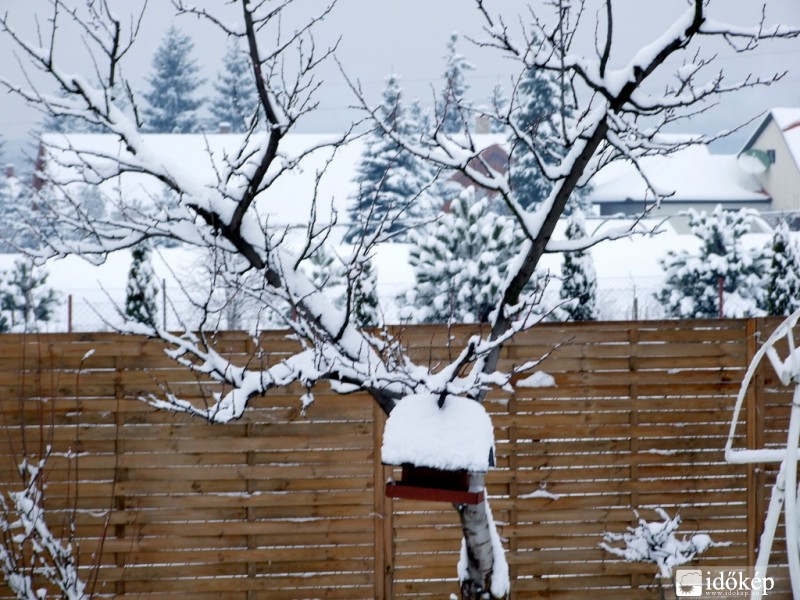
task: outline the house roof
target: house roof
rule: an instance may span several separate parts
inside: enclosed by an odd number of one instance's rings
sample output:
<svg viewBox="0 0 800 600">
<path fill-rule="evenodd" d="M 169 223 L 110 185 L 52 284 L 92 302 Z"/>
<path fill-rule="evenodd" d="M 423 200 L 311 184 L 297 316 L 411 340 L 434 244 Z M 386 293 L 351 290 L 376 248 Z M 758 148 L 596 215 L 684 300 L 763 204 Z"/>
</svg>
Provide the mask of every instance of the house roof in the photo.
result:
<svg viewBox="0 0 800 600">
<path fill-rule="evenodd" d="M 761 136 L 768 125 L 773 121 L 779 129 L 796 164 L 800 169 L 800 108 L 779 107 L 771 109 L 763 119 L 755 131 L 745 143 L 740 152 L 743 152 L 751 148 Z"/>
<path fill-rule="evenodd" d="M 438 405 L 438 395 L 430 394 L 410 395 L 398 402 L 390 414 L 385 426 L 382 450 L 383 463 L 394 465 L 408 464 L 446 470 L 467 470 L 475 472 L 486 472 L 490 466 L 490 458 L 494 450 L 494 439 L 492 422 L 482 405 L 475 400 L 456 396 L 447 396 L 441 409 Z"/>
<path fill-rule="evenodd" d="M 646 157 L 640 160 L 642 169 L 658 190 L 671 194 L 664 202 L 700 202 L 704 203 L 733 202 L 765 202 L 771 200 L 755 177 L 744 172 L 738 167 L 736 155 L 711 154 L 706 144 L 696 143 L 687 146 L 671 154 Z M 628 201 L 640 201 L 653 198 L 641 175 L 631 161 L 617 161 L 601 169 L 591 181 L 592 187 L 588 194 L 590 200 L 597 203 Z"/>
</svg>

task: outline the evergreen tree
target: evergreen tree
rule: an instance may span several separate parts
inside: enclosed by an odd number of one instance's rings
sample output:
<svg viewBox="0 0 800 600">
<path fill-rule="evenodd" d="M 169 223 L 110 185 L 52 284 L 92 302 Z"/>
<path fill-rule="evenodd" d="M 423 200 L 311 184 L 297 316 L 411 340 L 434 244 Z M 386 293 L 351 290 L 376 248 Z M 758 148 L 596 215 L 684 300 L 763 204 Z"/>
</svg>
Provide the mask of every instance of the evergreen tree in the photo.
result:
<svg viewBox="0 0 800 600">
<path fill-rule="evenodd" d="M 375 327 L 381 324 L 380 310 L 377 292 L 377 277 L 371 260 L 367 259 L 361 265 L 361 271 L 356 273 L 356 277 L 353 283 L 353 309 L 356 322 L 363 327 Z"/>
<path fill-rule="evenodd" d="M 430 175 L 430 169 L 421 165 L 421 161 L 408 152 L 401 150 L 395 141 L 381 130 L 374 130 L 367 138 L 365 151 L 357 168 L 356 181 L 358 185 L 358 193 L 348 211 L 351 225 L 345 237 L 346 241 L 352 243 L 363 235 L 372 235 L 381 227 L 385 235 L 393 236 L 407 228 L 396 220 L 401 217 L 405 220 L 416 218 L 419 205 L 424 204 L 424 199 L 419 197 L 425 189 Z M 377 112 L 387 128 L 403 136 L 414 135 L 415 127 L 409 124 L 402 101 L 402 92 L 397 76 L 389 75 L 382 103 Z"/>
<path fill-rule="evenodd" d="M 199 123 L 197 113 L 204 100 L 197 96 L 197 89 L 204 81 L 198 77 L 199 67 L 191 55 L 194 47 L 192 40 L 173 26 L 167 31 L 153 58 L 152 67 L 153 71 L 149 79 L 150 91 L 143 96 L 147 103 L 143 110 L 146 131 L 158 133 L 187 133 L 197 131 Z"/>
<path fill-rule="evenodd" d="M 462 322 L 466 323 L 486 321 L 500 291 L 507 265 L 514 255 L 515 241 L 513 223 L 510 218 L 499 215 L 489 210 L 489 201 L 485 199 L 476 200 L 474 188 L 469 187 L 450 205 L 450 212 L 442 215 L 440 219 L 422 228 L 412 230 L 409 237 L 412 245 L 409 260 L 415 270 L 416 286 L 406 296 L 403 317 L 413 321 L 433 323 L 442 322 Z"/>
<path fill-rule="evenodd" d="M 719 292 L 721 283 L 723 295 L 723 317 L 738 318 L 763 314 L 764 288 L 763 273 L 765 269 L 765 257 L 760 250 L 746 250 L 742 243 L 742 236 L 749 231 L 754 212 L 744 209 L 737 212 L 724 211 L 719 204 L 710 215 L 705 212 L 687 211 L 691 232 L 700 239 L 701 247 L 697 254 L 687 250 L 669 251 L 667 257 L 660 262 L 666 272 L 665 283 L 656 296 L 664 308 L 668 316 L 678 318 L 712 318 L 720 315 Z"/>
<path fill-rule="evenodd" d="M 563 144 L 554 141 L 559 138 L 557 121 L 562 113 L 559 84 L 553 75 L 540 69 L 533 68 L 526 71 L 520 80 L 516 94 L 519 107 L 514 116 L 516 127 L 528 135 L 537 151 L 539 159 L 548 164 L 555 164 L 563 152 Z M 534 210 L 548 195 L 552 187 L 551 182 L 546 178 L 532 149 L 512 134 L 510 138 L 511 150 L 509 165 L 510 184 L 515 193 L 517 201 L 527 210 Z"/>
<path fill-rule="evenodd" d="M 158 314 L 157 300 L 158 290 L 153 269 L 150 260 L 150 248 L 145 242 L 132 249 L 132 261 L 129 272 L 126 292 L 125 315 L 129 320 L 145 325 L 152 329 L 156 329 Z"/>
<path fill-rule="evenodd" d="M 346 286 L 346 277 L 342 263 L 338 256 L 325 244 L 316 249 L 310 257 L 304 261 L 304 271 L 316 289 L 321 291 L 332 300 L 336 306 L 341 307 L 344 303 L 344 297 Z"/>
<path fill-rule="evenodd" d="M 786 316 L 800 309 L 800 248 L 796 242 L 792 240 L 787 222 L 782 218 L 774 230 L 771 246 L 771 257 L 767 280 L 766 303 L 765 308 L 768 315 L 773 316 Z"/>
<path fill-rule="evenodd" d="M 502 115 L 508 110 L 508 100 L 502 87 L 498 84 L 493 88 L 490 100 L 490 107 L 489 114 L 498 115 Z M 490 133 L 507 133 L 507 127 L 505 123 L 499 119 L 495 118 L 490 118 Z"/>
<path fill-rule="evenodd" d="M 243 132 L 248 129 L 252 118 L 259 106 L 259 101 L 252 68 L 247 52 L 243 50 L 237 39 L 233 38 L 228 44 L 226 53 L 223 59 L 223 70 L 219 72 L 213 85 L 216 95 L 212 98 L 209 109 L 214 119 L 211 129 L 216 130 L 222 122 L 229 123 L 232 132 Z"/>
<path fill-rule="evenodd" d="M 37 331 L 40 323 L 49 322 L 53 316 L 53 312 L 59 303 L 57 292 L 46 286 L 48 275 L 46 271 L 35 267 L 31 261 L 17 260 L 12 271 L 3 271 L 3 279 L 0 285 L 0 308 L 2 312 L 0 319 L 0 331 L 19 331 L 26 332 Z"/>
<path fill-rule="evenodd" d="M 560 297 L 565 300 L 575 300 L 564 307 L 568 320 L 575 321 L 589 321 L 597 319 L 596 298 L 597 281 L 593 261 L 590 255 L 584 251 L 565 253 L 562 268 L 562 286 L 560 292 Z M 567 240 L 581 239 L 586 236 L 585 222 L 581 210 L 574 210 L 569 218 L 566 233 Z"/>
<path fill-rule="evenodd" d="M 443 76 L 445 84 L 440 105 L 437 109 L 437 114 L 441 127 L 441 131 L 448 134 L 456 134 L 465 131 L 465 121 L 470 115 L 461 111 L 465 103 L 466 94 L 469 88 L 465 76 L 468 71 L 474 70 L 474 66 L 462 55 L 457 52 L 456 48 L 458 33 L 452 33 L 448 42 L 448 50 L 445 56 L 446 66 Z"/>
</svg>

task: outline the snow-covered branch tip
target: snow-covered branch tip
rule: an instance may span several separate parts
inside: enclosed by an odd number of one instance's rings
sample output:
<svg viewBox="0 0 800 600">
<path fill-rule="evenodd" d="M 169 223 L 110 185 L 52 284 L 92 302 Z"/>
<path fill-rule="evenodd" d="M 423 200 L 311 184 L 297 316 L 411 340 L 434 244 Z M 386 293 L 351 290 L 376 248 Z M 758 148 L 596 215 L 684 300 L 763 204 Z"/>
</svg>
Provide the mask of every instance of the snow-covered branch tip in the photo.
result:
<svg viewBox="0 0 800 600">
<path fill-rule="evenodd" d="M 46 582 L 59 590 L 64 600 L 85 600 L 88 596 L 86 584 L 79 574 L 76 550 L 70 541 L 63 540 L 54 534 L 47 523 L 47 512 L 44 506 L 42 472 L 46 462 L 45 458 L 33 464 L 25 460 L 18 466 L 25 487 L 20 491 L 0 494 L 0 569 L 9 588 L 21 600 L 42 600 L 42 583 Z"/>
</svg>

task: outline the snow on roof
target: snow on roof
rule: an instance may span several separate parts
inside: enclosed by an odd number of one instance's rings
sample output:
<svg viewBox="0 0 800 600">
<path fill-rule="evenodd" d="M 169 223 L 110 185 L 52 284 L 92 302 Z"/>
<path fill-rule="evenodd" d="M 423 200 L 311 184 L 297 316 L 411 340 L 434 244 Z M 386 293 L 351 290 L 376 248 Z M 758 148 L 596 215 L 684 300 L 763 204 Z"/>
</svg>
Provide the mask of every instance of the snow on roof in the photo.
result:
<svg viewBox="0 0 800 600">
<path fill-rule="evenodd" d="M 259 199 L 258 206 L 262 214 L 268 215 L 273 225 L 306 225 L 311 212 L 317 174 L 323 172 L 317 192 L 317 215 L 320 223 L 331 222 L 334 210 L 338 215 L 337 222 L 344 225 L 348 222 L 347 209 L 357 190 L 355 181 L 357 167 L 365 150 L 365 142 L 362 137 L 335 148 L 325 148 L 316 150 L 302 160 L 300 165 L 281 175 Z M 217 174 L 222 171 L 225 162 L 237 152 L 245 138 L 243 134 L 144 134 L 143 138 L 148 145 L 169 158 L 170 163 L 190 173 L 204 185 L 213 187 L 217 186 Z M 77 134 L 45 133 L 41 138 L 54 160 L 47 160 L 44 167 L 52 177 L 62 178 L 74 173 L 55 162 L 61 156 L 74 161 L 74 156 L 65 148 L 123 158 L 128 155 L 118 136 L 109 134 Z M 141 201 L 160 197 L 164 189 L 163 184 L 150 176 L 128 172 L 118 181 L 106 182 L 100 187 L 112 196 L 121 192 L 124 198 L 137 198 Z M 281 142 L 281 156 L 291 159 L 299 156 L 308 149 L 335 142 L 338 136 L 334 134 L 288 134 Z M 498 134 L 475 135 L 474 141 L 476 148 L 485 148 L 502 142 L 504 138 Z M 254 136 L 248 147 L 252 147 L 260 140 Z"/>
<path fill-rule="evenodd" d="M 484 472 L 488 470 L 490 457 L 494 450 L 494 439 L 492 422 L 482 405 L 476 401 L 459 396 L 447 396 L 442 408 L 438 408 L 438 396 L 433 394 L 409 395 L 397 403 L 386 422 L 382 450 L 382 459 L 385 464 L 400 465 L 406 463 L 418 466 L 450 470 L 464 469 L 475 472 Z"/>
<path fill-rule="evenodd" d="M 738 167 L 736 155 L 713 155 L 705 144 L 693 144 L 671 154 L 647 157 L 641 160 L 642 169 L 659 190 L 675 192 L 664 201 L 677 201 L 688 202 L 697 201 L 710 202 L 743 201 L 762 202 L 770 199 L 754 177 L 745 173 Z M 639 201 L 652 197 L 652 193 L 648 193 L 645 182 L 632 163 L 628 161 L 617 161 L 601 169 L 591 181 L 592 185 L 589 197 L 595 203 L 627 201 Z"/>
<path fill-rule="evenodd" d="M 316 150 L 302 160 L 300 165 L 282 174 L 259 199 L 259 210 L 276 225 L 307 224 L 312 205 L 316 175 L 324 169 L 317 195 L 317 214 L 320 222 L 330 222 L 333 210 L 345 216 L 351 193 L 356 189 L 353 183 L 356 167 L 364 147 L 363 141 L 357 140 L 336 149 L 335 158 L 327 165 L 333 151 L 329 148 Z M 241 134 L 149 134 L 142 137 L 153 147 L 170 158 L 171 163 L 192 174 L 202 184 L 215 188 L 217 175 L 223 168 L 225 161 L 237 152 L 244 138 Z M 127 153 L 117 136 L 100 134 L 51 134 L 41 136 L 55 158 L 69 153 L 60 149 L 70 146 L 78 150 L 100 152 L 124 158 Z M 137 198 L 142 201 L 160 197 L 164 189 L 163 184 L 150 176 L 131 173 L 123 176 L 120 180 L 103 184 L 104 191 L 113 196 L 118 188 L 125 198 Z M 291 134 L 281 142 L 281 154 L 290 159 L 319 144 L 335 142 L 337 136 L 330 134 Z M 68 175 L 66 169 L 51 160 L 46 163 L 46 170 L 55 177 Z"/>
</svg>

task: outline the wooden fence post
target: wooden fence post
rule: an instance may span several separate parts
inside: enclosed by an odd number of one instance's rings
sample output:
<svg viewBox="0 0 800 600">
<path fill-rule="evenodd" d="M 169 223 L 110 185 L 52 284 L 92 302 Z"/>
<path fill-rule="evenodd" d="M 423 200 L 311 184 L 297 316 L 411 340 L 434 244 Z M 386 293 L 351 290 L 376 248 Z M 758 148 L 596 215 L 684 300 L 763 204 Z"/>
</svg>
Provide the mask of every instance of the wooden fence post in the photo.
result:
<svg viewBox="0 0 800 600">
<path fill-rule="evenodd" d="M 758 546 L 762 531 L 766 508 L 765 503 L 765 477 L 763 465 L 749 463 L 746 467 L 747 505 L 747 549 L 748 565 L 755 565 Z M 746 448 L 753 449 L 763 447 L 764 420 L 763 391 L 765 362 L 761 362 L 745 398 L 746 420 Z M 742 369 L 747 369 L 757 351 L 757 338 L 764 339 L 765 318 L 751 318 L 746 321 L 746 362 Z"/>
<path fill-rule="evenodd" d="M 385 495 L 385 483 L 388 475 L 387 468 L 381 463 L 381 449 L 385 419 L 385 415 L 377 403 L 373 402 L 373 441 L 374 447 L 373 456 L 374 506 L 374 595 L 377 600 L 391 600 L 393 595 L 394 551 L 393 522 L 393 500 Z"/>
<path fill-rule="evenodd" d="M 630 480 L 631 484 L 630 503 L 631 508 L 635 510 L 639 507 L 639 497 L 637 481 L 639 477 L 638 456 L 640 448 L 639 443 L 640 430 L 639 425 L 639 388 L 638 379 L 635 374 L 639 371 L 638 345 L 640 337 L 639 325 L 636 321 L 629 324 L 628 336 L 629 346 L 629 355 L 628 362 L 630 377 L 628 382 L 630 406 L 629 420 L 630 428 Z M 638 589 L 640 585 L 640 574 L 634 571 L 631 575 L 631 589 Z"/>
</svg>

